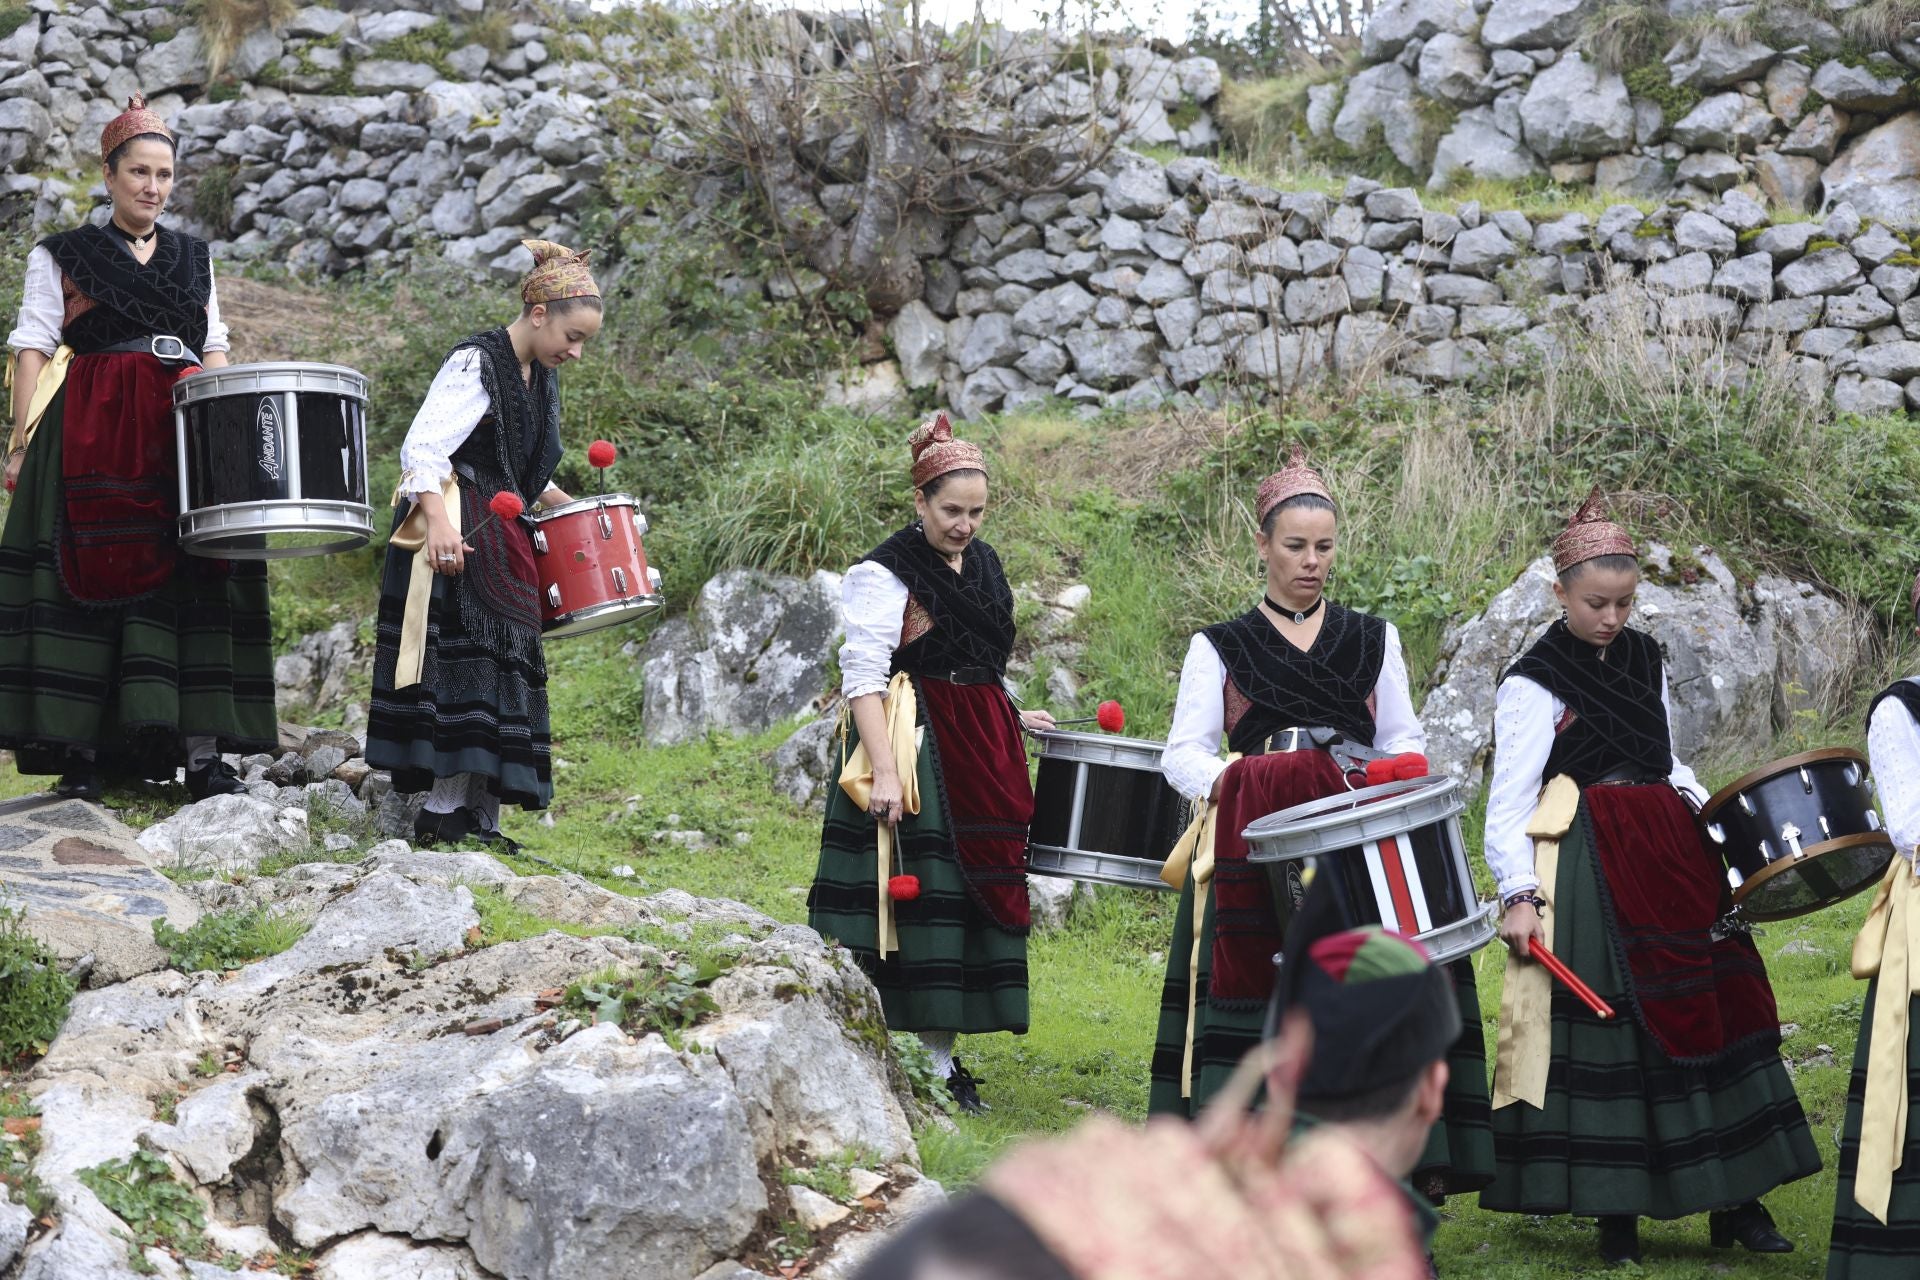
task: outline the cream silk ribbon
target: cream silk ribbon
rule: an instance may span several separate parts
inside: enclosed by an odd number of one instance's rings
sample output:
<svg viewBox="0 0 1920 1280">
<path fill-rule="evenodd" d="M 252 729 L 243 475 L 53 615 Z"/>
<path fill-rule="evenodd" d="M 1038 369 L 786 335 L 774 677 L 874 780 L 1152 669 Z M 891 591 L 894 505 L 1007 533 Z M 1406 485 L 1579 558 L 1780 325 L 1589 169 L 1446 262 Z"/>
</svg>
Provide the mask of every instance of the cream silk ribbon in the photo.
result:
<svg viewBox="0 0 1920 1280">
<path fill-rule="evenodd" d="M 1494 1110 L 1518 1101 L 1543 1109 L 1551 1054 L 1550 1011 L 1553 979 L 1544 966 L 1510 953 L 1507 959 L 1500 1012 L 1492 1100 Z M 1580 795 L 1578 786 L 1567 775 L 1558 775 L 1546 784 L 1525 833 L 1534 840 L 1538 893 L 1550 903 L 1557 886 L 1560 844 L 1577 815 Z M 1549 909 L 1540 916 L 1545 945 L 1556 950 L 1556 913 Z"/>
<path fill-rule="evenodd" d="M 1907 856 L 1895 855 L 1877 891 L 1852 949 L 1851 972 L 1856 979 L 1879 978 L 1872 1024 L 1854 1195 L 1858 1205 L 1886 1225 L 1894 1173 L 1901 1165 L 1908 1129 L 1910 1101 L 1908 1055 L 1910 1006 L 1913 996 L 1920 995 L 1920 879 Z"/>
<path fill-rule="evenodd" d="M 922 810 L 916 770 L 922 731 L 917 725 L 917 698 L 910 677 L 904 671 L 893 676 L 885 696 L 887 734 L 901 784 L 903 813 L 917 814 Z M 892 877 L 894 831 L 888 823 L 879 820 L 876 824 L 877 950 L 881 959 L 900 949 L 889 883 Z M 844 758 L 837 785 L 864 812 L 870 808 L 874 780 L 872 763 L 866 743 L 862 740 L 852 753 Z M 851 702 L 843 707 L 840 739 L 843 753 L 850 734 Z"/>
<path fill-rule="evenodd" d="M 416 500 L 407 515 L 390 539 L 390 546 L 414 553 L 403 615 L 400 644 L 396 663 L 395 688 L 402 689 L 419 683 L 422 673 L 430 603 L 435 575 L 426 546 L 426 516 Z M 440 486 L 443 506 L 456 537 L 461 533 L 462 509 L 456 478 L 451 476 Z M 396 508 L 411 497 L 410 473 L 402 478 L 391 503 Z"/>
<path fill-rule="evenodd" d="M 1215 837 L 1218 803 L 1210 799 L 1205 801 L 1163 864 L 1159 878 L 1175 890 L 1183 889 L 1190 871 L 1194 882 L 1194 898 L 1192 928 L 1193 939 L 1189 960 L 1187 1024 L 1181 1075 L 1181 1097 L 1192 1097 L 1192 1070 L 1197 1028 L 1197 991 L 1204 919 L 1214 867 Z M 1227 756 L 1228 765 L 1241 758 L 1240 752 Z"/>
<path fill-rule="evenodd" d="M 73 348 L 62 343 L 37 377 L 24 422 L 16 424 L 9 445 L 9 451 L 29 445 L 49 405 L 63 384 L 75 354 Z M 5 383 L 9 391 L 13 386 L 17 352 L 8 352 Z"/>
</svg>

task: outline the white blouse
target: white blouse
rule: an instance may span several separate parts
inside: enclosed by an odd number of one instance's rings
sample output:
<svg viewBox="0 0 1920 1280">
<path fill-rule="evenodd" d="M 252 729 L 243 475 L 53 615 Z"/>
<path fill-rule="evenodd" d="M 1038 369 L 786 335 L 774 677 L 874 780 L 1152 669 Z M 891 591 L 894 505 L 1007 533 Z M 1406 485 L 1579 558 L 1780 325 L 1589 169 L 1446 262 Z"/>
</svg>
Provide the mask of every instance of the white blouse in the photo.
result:
<svg viewBox="0 0 1920 1280">
<path fill-rule="evenodd" d="M 843 696 L 850 699 L 866 694 L 884 692 L 890 680 L 893 652 L 900 646 L 904 628 L 904 617 L 910 594 L 904 582 L 891 571 L 869 560 L 852 565 L 842 579 L 842 608 L 845 620 L 845 641 L 839 652 Z"/>
<path fill-rule="evenodd" d="M 1870 718 L 1868 740 L 1870 763 L 1886 828 L 1899 854 L 1913 862 L 1920 849 L 1920 727 L 1902 702 L 1891 698 L 1881 701 Z"/>
<path fill-rule="evenodd" d="M 1225 731 L 1225 684 L 1228 676 L 1216 650 L 1203 633 L 1193 635 L 1184 664 L 1171 729 L 1160 767 L 1168 782 L 1183 796 L 1196 799 L 1208 796 L 1227 763 L 1218 757 Z M 1425 752 L 1425 735 L 1412 706 L 1408 679 L 1398 629 L 1387 623 L 1385 658 L 1374 690 L 1375 748 L 1390 753 Z"/>
<path fill-rule="evenodd" d="M 401 448 L 401 491 L 407 495 L 438 491 L 453 472 L 451 455 L 461 447 L 491 407 L 480 375 L 481 352 L 471 347 L 451 354 L 439 369 L 406 435 Z"/>
<path fill-rule="evenodd" d="M 28 254 L 22 301 L 16 327 L 9 336 L 8 345 L 15 350 L 36 350 L 51 357 L 60 345 L 64 306 L 60 271 L 46 247 L 37 245 Z M 210 284 L 207 306 L 208 330 L 201 354 L 230 351 L 230 329 L 222 322 L 210 267 Z"/>
<path fill-rule="evenodd" d="M 1485 818 L 1484 853 L 1501 898 L 1538 886 L 1532 842 L 1525 830 L 1537 805 L 1557 725 L 1566 711 L 1565 704 L 1534 680 L 1512 674 L 1500 683 L 1496 692 L 1494 765 Z M 1709 798 L 1690 768 L 1673 755 L 1667 781 L 1702 805 Z M 1667 683 L 1663 672 L 1660 702 L 1670 724 L 1672 719 Z"/>
</svg>

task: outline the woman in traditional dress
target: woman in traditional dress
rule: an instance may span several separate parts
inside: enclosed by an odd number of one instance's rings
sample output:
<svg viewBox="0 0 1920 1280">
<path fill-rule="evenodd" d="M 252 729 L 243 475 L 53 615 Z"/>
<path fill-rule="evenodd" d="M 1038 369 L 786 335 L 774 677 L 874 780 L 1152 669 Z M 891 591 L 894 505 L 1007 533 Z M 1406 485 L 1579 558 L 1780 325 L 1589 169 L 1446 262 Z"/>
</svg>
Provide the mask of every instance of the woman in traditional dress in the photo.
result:
<svg viewBox="0 0 1920 1280">
<path fill-rule="evenodd" d="M 1920 1024 L 1913 997 L 1920 985 L 1920 677 L 1908 677 L 1878 694 L 1868 712 L 1868 749 L 1886 829 L 1897 850 L 1853 948 L 1853 975 L 1871 979 L 1862 1012 L 1839 1151 L 1840 1165 L 1826 1280 L 1908 1280 L 1920 1255 L 1920 1130 L 1911 1119 L 1920 1090 Z M 1915 577 L 1909 608 L 1920 636 L 1920 578 Z"/>
<path fill-rule="evenodd" d="M 1720 859 L 1705 846 L 1690 809 L 1706 797 L 1672 747 L 1667 686 L 1659 642 L 1627 624 L 1640 576 L 1634 543 L 1605 513 L 1596 490 L 1553 544 L 1557 597 L 1567 612 L 1504 675 L 1496 699 L 1494 772 L 1487 807 L 1485 854 L 1506 910 L 1501 932 L 1510 952 L 1494 1087 L 1495 1180 L 1481 1195 L 1482 1206 L 1497 1211 L 1598 1217 L 1600 1254 L 1611 1263 L 1639 1258 L 1638 1217 L 1670 1219 L 1710 1210 L 1711 1243 L 1761 1252 L 1791 1251 L 1758 1198 L 1775 1187 L 1818 1171 L 1820 1161 L 1781 1057 L 1777 1009 L 1761 958 L 1746 932 L 1722 923 L 1730 904 Z M 1603 1021 L 1526 958 L 1534 940 L 1547 946 L 1622 1016 Z"/>
<path fill-rule="evenodd" d="M 1214 805 L 1212 874 L 1199 862 L 1185 869 L 1167 967 L 1152 1075 L 1149 1111 L 1196 1115 L 1260 1037 L 1282 935 L 1264 870 L 1249 863 L 1240 831 L 1259 817 L 1347 790 L 1345 770 L 1321 744 L 1336 736 L 1377 756 L 1420 755 L 1426 739 L 1414 711 L 1398 631 L 1392 624 L 1325 599 L 1337 548 L 1337 508 L 1324 482 L 1296 448 L 1288 466 L 1262 481 L 1257 499 L 1257 547 L 1265 569 L 1265 597 L 1257 608 L 1194 635 L 1185 661 L 1162 771 L 1177 792 Z M 1449 965 L 1464 1026 L 1452 1051 L 1445 1113 L 1411 1181 L 1432 1199 L 1484 1186 L 1491 1169 L 1485 1053 L 1471 963 Z M 1219 759 L 1223 737 L 1236 760 Z"/>
<path fill-rule="evenodd" d="M 0 746 L 13 749 L 22 773 L 59 775 L 59 794 L 96 799 L 103 773 L 169 777 L 184 762 L 188 789 L 196 798 L 243 789 L 219 753 L 269 751 L 278 743 L 265 565 L 187 557 L 177 545 L 178 481 L 171 394 L 174 381 L 196 367 L 227 364 L 228 328 L 220 321 L 208 244 L 159 223 L 175 180 L 175 140 L 165 124 L 138 96 L 103 131 L 101 148 L 111 219 L 48 237 L 29 253 L 19 322 L 12 333 L 14 426 L 4 475 L 13 497 L 0 543 Z"/>
<path fill-rule="evenodd" d="M 394 539 L 386 557 L 379 608 L 367 761 L 391 772 L 397 790 L 429 793 L 414 825 L 418 844 L 478 841 L 515 849 L 498 824 L 502 801 L 539 810 L 551 799 L 549 718 L 538 587 L 528 523 L 491 514 L 498 495 L 554 506 L 571 499 L 550 480 L 562 453 L 557 370 L 578 357 L 602 324 L 602 299 L 582 253 L 545 241 L 525 241 L 536 263 L 521 288 L 522 312 L 511 324 L 462 339 L 442 364 L 402 444 Z"/>
<path fill-rule="evenodd" d="M 987 510 L 988 478 L 981 450 L 954 437 L 943 414 L 910 437 L 916 517 L 848 570 L 841 590 L 847 637 L 839 655 L 850 722 L 841 739 L 840 761 L 867 743 L 872 764 L 871 793 L 863 810 L 841 786 L 830 789 L 819 863 L 809 900 L 811 926 L 849 949 L 878 988 L 889 1028 L 918 1032 L 960 1106 L 982 1111 L 975 1078 L 952 1053 L 956 1033 L 1026 1032 L 1029 1019 L 1026 953 L 1030 923 L 1024 863 L 1033 798 L 1020 731 L 1054 727 L 1044 710 L 1016 711 L 1002 680 L 1015 638 L 1012 594 L 995 550 L 979 534 Z M 881 837 L 893 851 L 889 868 L 878 863 Z"/>
</svg>

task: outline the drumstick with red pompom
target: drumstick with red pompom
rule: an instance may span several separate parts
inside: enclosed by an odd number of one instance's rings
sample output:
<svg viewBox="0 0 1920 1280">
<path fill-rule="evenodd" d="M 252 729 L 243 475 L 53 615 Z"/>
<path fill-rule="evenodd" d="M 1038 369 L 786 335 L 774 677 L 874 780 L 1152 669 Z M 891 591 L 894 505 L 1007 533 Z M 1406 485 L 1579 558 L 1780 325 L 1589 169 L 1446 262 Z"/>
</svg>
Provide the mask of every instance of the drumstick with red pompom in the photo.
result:
<svg viewBox="0 0 1920 1280">
<path fill-rule="evenodd" d="M 463 537 L 474 538 L 491 523 L 496 517 L 509 522 L 520 517 L 524 512 L 525 504 L 518 494 L 505 490 L 496 493 L 489 502 L 489 515 Z"/>
<path fill-rule="evenodd" d="M 614 445 L 609 441 L 603 439 L 592 442 L 588 449 L 588 462 L 601 472 L 600 484 L 603 492 L 607 491 L 605 471 L 613 465 L 617 457 Z"/>
<path fill-rule="evenodd" d="M 1098 705 L 1095 716 L 1064 719 L 1055 721 L 1056 726 L 1092 723 L 1097 723 L 1101 730 L 1111 733 L 1118 733 L 1124 729 L 1125 721 L 1124 711 L 1121 704 L 1114 700 L 1106 700 Z"/>
</svg>

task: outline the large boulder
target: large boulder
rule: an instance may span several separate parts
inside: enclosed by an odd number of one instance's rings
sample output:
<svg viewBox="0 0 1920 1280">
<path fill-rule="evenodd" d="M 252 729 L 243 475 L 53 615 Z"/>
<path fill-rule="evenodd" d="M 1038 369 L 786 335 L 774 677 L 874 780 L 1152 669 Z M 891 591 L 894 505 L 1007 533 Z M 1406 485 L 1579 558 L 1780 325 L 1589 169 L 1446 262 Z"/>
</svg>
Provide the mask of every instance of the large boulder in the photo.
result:
<svg viewBox="0 0 1920 1280">
<path fill-rule="evenodd" d="M 1920 112 L 1906 112 L 1853 139 L 1825 171 L 1823 178 L 1826 204 L 1851 203 L 1859 214 L 1907 232 L 1920 230 Z"/>
<path fill-rule="evenodd" d="M 1859 628 L 1844 608 L 1807 585 L 1770 577 L 1745 588 L 1716 556 L 1703 549 L 1686 561 L 1657 545 L 1649 549 L 1632 625 L 1656 637 L 1665 654 L 1675 752 L 1685 762 L 1709 747 L 1762 744 L 1791 723 L 1792 711 L 1829 692 L 1859 642 Z M 1440 679 L 1420 713 L 1428 735 L 1428 755 L 1437 769 L 1474 786 L 1490 762 L 1495 691 L 1501 674 L 1561 615 L 1550 556 L 1533 563 L 1477 617 L 1450 630 L 1443 644 Z"/>
<path fill-rule="evenodd" d="M 1627 88 L 1619 75 L 1602 70 L 1576 53 L 1567 53 L 1533 79 L 1520 105 L 1520 116 L 1527 145 L 1548 161 L 1592 159 L 1624 151 L 1634 142 L 1634 114 Z"/>
<path fill-rule="evenodd" d="M 694 740 L 715 729 L 736 733 L 760 732 L 807 709 L 822 694 L 843 630 L 839 606 L 839 576 L 822 571 L 807 579 L 773 576 L 755 570 L 737 569 L 722 573 L 704 585 L 689 614 L 658 627 L 645 648 L 643 732 L 649 744 L 664 745 Z"/>
<path fill-rule="evenodd" d="M 1468 0 L 1385 0 L 1367 24 L 1362 38 L 1364 59 L 1375 62 L 1393 58 L 1411 41 L 1429 39 L 1443 31 L 1465 36 L 1472 33 L 1478 21 L 1475 6 Z"/>
<path fill-rule="evenodd" d="M 1493 112 L 1483 106 L 1463 111 L 1452 129 L 1440 141 L 1435 151 L 1429 189 L 1443 192 L 1458 178 L 1475 178 L 1512 181 L 1539 175 L 1546 171 L 1528 146 L 1500 129 Z"/>
<path fill-rule="evenodd" d="M 218 873 L 252 869 L 269 855 L 305 851 L 309 840 L 308 814 L 305 808 L 284 805 L 243 793 L 213 796 L 189 805 L 141 832 L 138 840 L 157 866 L 201 873 Z"/>
<path fill-rule="evenodd" d="M 1383 142 L 1402 165 L 1419 172 L 1426 166 L 1423 127 L 1416 108 L 1415 77 L 1396 63 L 1384 63 L 1366 68 L 1350 80 L 1332 131 L 1341 142 L 1356 150 L 1367 150 Z"/>
<path fill-rule="evenodd" d="M 1568 45 L 1578 33 L 1590 4 L 1588 0 L 1493 0 L 1480 29 L 1480 42 L 1490 48 L 1553 48 Z"/>
</svg>

